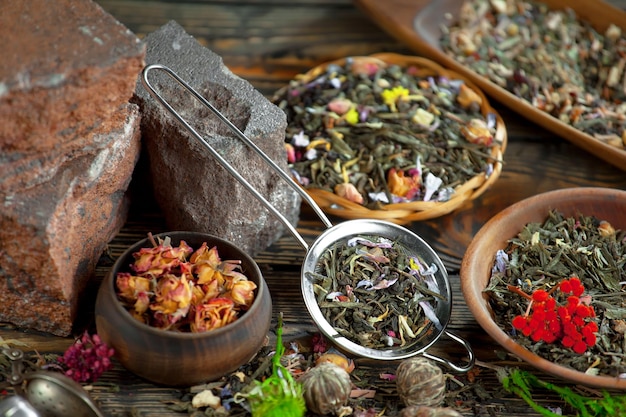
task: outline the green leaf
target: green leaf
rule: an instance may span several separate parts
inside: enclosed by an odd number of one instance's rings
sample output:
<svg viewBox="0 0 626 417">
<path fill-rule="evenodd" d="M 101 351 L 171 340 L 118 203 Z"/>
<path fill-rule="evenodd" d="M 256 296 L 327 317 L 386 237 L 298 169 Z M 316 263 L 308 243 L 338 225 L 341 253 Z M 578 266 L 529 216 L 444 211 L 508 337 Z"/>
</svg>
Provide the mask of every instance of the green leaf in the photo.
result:
<svg viewBox="0 0 626 417">
<path fill-rule="evenodd" d="M 556 393 L 569 405 L 576 411 L 575 417 L 608 417 L 626 415 L 626 395 L 613 396 L 603 390 L 603 397 L 599 398 L 589 398 L 581 395 L 575 392 L 568 387 L 564 387 L 548 382 L 541 380 L 529 372 L 517 369 L 509 370 L 503 368 L 498 372 L 498 376 L 505 390 L 518 396 L 525 401 L 533 410 L 546 417 L 563 417 L 540 405 L 535 402 L 532 397 L 532 389 L 550 390 Z"/>
</svg>

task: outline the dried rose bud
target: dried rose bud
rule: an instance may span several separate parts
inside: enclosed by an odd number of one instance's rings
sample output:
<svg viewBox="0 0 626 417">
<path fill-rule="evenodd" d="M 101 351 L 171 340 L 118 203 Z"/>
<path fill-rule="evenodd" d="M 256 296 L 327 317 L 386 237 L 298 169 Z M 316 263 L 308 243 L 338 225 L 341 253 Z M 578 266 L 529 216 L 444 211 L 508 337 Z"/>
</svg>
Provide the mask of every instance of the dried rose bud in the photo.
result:
<svg viewBox="0 0 626 417">
<path fill-rule="evenodd" d="M 347 415 L 351 414 L 351 408 L 347 406 L 352 388 L 350 375 L 341 367 L 329 362 L 324 362 L 312 368 L 300 377 L 298 382 L 302 384 L 305 402 L 308 410 L 314 413 L 322 415 L 332 414 L 339 415 Z"/>
<path fill-rule="evenodd" d="M 598 226 L 598 231 L 601 236 L 606 237 L 610 236 L 615 234 L 615 230 L 614 228 L 609 222 L 605 221 L 601 221 Z"/>
<path fill-rule="evenodd" d="M 356 75 L 362 75 L 371 76 L 375 74 L 379 69 L 384 68 L 386 64 L 382 61 L 375 58 L 364 58 L 360 59 L 351 61 L 351 72 Z"/>
<path fill-rule="evenodd" d="M 348 112 L 352 107 L 353 109 L 354 104 L 351 100 L 344 98 L 335 98 L 329 102 L 327 106 L 329 110 L 339 115 L 342 115 Z"/>
<path fill-rule="evenodd" d="M 353 371 L 355 367 L 354 361 L 348 358 L 344 355 L 338 352 L 331 352 L 329 351 L 319 356 L 315 361 L 316 365 L 327 362 L 332 363 L 341 367 L 349 373 Z"/>
<path fill-rule="evenodd" d="M 443 401 L 446 390 L 446 381 L 441 368 L 432 361 L 422 356 L 419 356 L 403 360 L 399 365 L 396 372 L 396 385 L 400 399 L 408 406 L 414 406 L 423 405 L 431 407 L 439 405 Z"/>
<path fill-rule="evenodd" d="M 335 186 L 334 190 L 335 194 L 348 200 L 354 202 L 358 204 L 363 204 L 363 197 L 352 183 L 340 183 Z"/>
<path fill-rule="evenodd" d="M 476 144 L 487 146 L 491 145 L 493 142 L 493 136 L 485 121 L 481 119 L 473 119 L 468 122 L 469 123 L 461 128 L 461 132 L 467 141 L 471 143 Z"/>
</svg>

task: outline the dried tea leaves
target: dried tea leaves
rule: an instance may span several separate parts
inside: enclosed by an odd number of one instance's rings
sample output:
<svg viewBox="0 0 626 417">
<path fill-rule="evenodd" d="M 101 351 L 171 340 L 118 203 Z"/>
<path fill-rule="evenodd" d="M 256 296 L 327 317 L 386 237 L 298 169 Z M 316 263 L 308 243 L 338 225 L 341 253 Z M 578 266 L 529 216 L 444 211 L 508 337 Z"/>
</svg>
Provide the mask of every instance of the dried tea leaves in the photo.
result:
<svg viewBox="0 0 626 417">
<path fill-rule="evenodd" d="M 276 94 L 272 101 L 284 110 L 287 116 L 286 144 L 290 166 L 300 184 L 307 188 L 325 190 L 371 209 L 377 209 L 389 203 L 402 203 L 416 201 L 447 201 L 458 186 L 483 173 L 489 176 L 496 162 L 490 148 L 500 144 L 494 139 L 497 122 L 496 114 L 481 114 L 482 98 L 462 81 L 437 75 L 434 70 L 412 65 L 406 67 L 357 57 L 347 59 L 344 65 L 329 64 L 324 72 L 312 79 L 296 79 Z"/>
<path fill-rule="evenodd" d="M 586 373 L 619 376 L 626 374 L 626 293 L 626 232 L 614 229 L 611 225 L 592 216 L 579 215 L 567 217 L 556 211 L 551 211 L 543 223 L 528 223 L 517 237 L 510 240 L 506 248 L 498 252 L 489 283 L 486 289 L 497 324 L 519 344 L 545 359 Z M 535 314 L 541 315 L 540 321 L 544 326 L 533 326 L 531 322 Z M 545 333 L 550 328 L 555 337 Z"/>
<path fill-rule="evenodd" d="M 443 50 L 457 61 L 501 87 L 532 104 L 536 108 L 598 140 L 621 149 L 626 148 L 626 108 L 623 104 L 626 98 L 625 58 L 626 40 L 617 26 L 611 24 L 604 33 L 599 33 L 569 9 L 551 11 L 546 4 L 524 0 L 501 1 L 477 0 L 466 0 L 461 7 L 460 20 L 442 28 L 443 34 L 440 43 Z"/>
<path fill-rule="evenodd" d="M 314 283 L 314 290 L 318 304 L 325 318 L 340 335 L 364 347 L 375 349 L 403 348 L 416 343 L 436 329 L 443 330 L 436 312 L 438 300 L 445 299 L 435 277 L 438 271 L 436 265 L 427 265 L 422 259 L 406 255 L 406 250 L 398 243 L 381 237 L 359 236 L 342 242 L 327 250 L 321 258 L 318 270 L 309 277 Z"/>
</svg>

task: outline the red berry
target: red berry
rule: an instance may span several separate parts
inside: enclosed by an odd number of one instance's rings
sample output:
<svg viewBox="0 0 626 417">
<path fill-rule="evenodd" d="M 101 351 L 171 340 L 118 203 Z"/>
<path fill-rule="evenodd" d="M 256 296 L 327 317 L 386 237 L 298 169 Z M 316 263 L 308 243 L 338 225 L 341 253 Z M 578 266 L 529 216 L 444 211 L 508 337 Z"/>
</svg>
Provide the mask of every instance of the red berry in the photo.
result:
<svg viewBox="0 0 626 417">
<path fill-rule="evenodd" d="M 533 300 L 537 302 L 543 302 L 547 300 L 550 296 L 549 296 L 548 292 L 542 289 L 537 289 L 539 290 L 534 291 L 532 295 Z"/>
<path fill-rule="evenodd" d="M 596 344 L 597 340 L 597 338 L 595 334 L 592 334 L 585 336 L 584 340 L 586 344 L 590 347 L 594 346 Z"/>
<path fill-rule="evenodd" d="M 557 320 L 553 320 L 549 322 L 548 327 L 552 333 L 556 334 L 560 333 L 561 329 L 561 325 L 559 321 Z"/>
<path fill-rule="evenodd" d="M 580 354 L 584 353 L 587 349 L 587 345 L 585 342 L 581 341 L 577 341 L 572 347 L 572 350 L 577 353 Z"/>
<path fill-rule="evenodd" d="M 564 336 L 561 341 L 561 342 L 565 347 L 570 348 L 574 345 L 575 341 L 570 337 L 568 336 Z"/>
<path fill-rule="evenodd" d="M 545 332 L 543 338 L 545 342 L 550 344 L 555 342 L 557 339 L 557 335 L 551 332 Z"/>
<path fill-rule="evenodd" d="M 545 332 L 542 328 L 540 328 L 536 330 L 531 334 L 531 339 L 536 342 L 541 341 Z"/>
<path fill-rule="evenodd" d="M 518 315 L 512 320 L 512 324 L 515 329 L 520 330 L 524 329 L 527 325 L 527 320 L 524 316 Z"/>
<path fill-rule="evenodd" d="M 579 304 L 576 309 L 576 315 L 583 318 L 590 317 L 591 315 L 591 308 L 582 304 Z"/>
<path fill-rule="evenodd" d="M 577 277 L 571 277 L 569 281 L 570 283 L 572 295 L 579 296 L 584 292 L 584 287 L 580 281 Z"/>
<path fill-rule="evenodd" d="M 538 311 L 534 311 L 533 314 L 532 319 L 536 321 L 543 322 L 547 320 L 546 313 L 544 310 L 536 310 Z"/>
</svg>

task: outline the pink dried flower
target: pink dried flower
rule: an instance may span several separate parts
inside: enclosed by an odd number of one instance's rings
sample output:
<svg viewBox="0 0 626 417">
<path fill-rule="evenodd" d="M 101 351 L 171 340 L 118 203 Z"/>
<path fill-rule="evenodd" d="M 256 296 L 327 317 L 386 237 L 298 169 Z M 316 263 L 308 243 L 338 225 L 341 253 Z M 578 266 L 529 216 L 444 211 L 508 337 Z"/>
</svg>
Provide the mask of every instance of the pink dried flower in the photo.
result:
<svg viewBox="0 0 626 417">
<path fill-rule="evenodd" d="M 79 383 L 89 383 L 94 382 L 106 371 L 112 369 L 113 365 L 110 359 L 114 354 L 114 350 L 106 345 L 97 334 L 91 335 L 85 330 L 82 336 L 69 346 L 62 357 L 58 358 L 58 361 L 65 370 L 64 374 Z"/>
<path fill-rule="evenodd" d="M 316 353 L 323 353 L 327 351 L 328 349 L 328 345 L 327 341 L 325 337 L 319 333 L 315 333 L 312 338 L 313 348 L 313 352 Z"/>
</svg>

